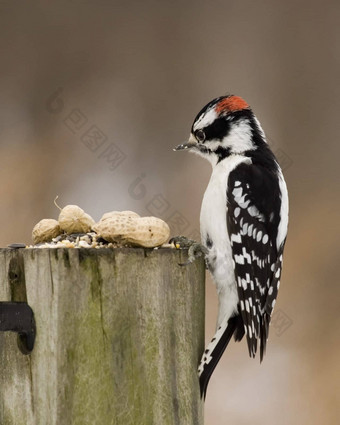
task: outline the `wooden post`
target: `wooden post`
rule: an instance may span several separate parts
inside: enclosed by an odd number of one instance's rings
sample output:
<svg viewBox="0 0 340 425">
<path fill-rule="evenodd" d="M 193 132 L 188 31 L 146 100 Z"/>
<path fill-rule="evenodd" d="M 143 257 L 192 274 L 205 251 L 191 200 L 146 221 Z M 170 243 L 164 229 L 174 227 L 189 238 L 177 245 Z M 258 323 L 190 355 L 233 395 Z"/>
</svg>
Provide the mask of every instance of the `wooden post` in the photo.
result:
<svg viewBox="0 0 340 425">
<path fill-rule="evenodd" d="M 20 353 L 14 333 L 0 333 L 0 425 L 7 425 L 185 425 L 203 425 L 203 408 L 199 393 L 197 366 L 204 347 L 204 261 L 200 260 L 186 267 L 180 267 L 177 263 L 187 261 L 187 251 L 162 248 L 154 250 L 138 248 L 106 249 L 0 249 L 0 301 L 27 301 L 34 311 L 37 329 L 36 343 L 32 354 L 27 356 Z"/>
</svg>

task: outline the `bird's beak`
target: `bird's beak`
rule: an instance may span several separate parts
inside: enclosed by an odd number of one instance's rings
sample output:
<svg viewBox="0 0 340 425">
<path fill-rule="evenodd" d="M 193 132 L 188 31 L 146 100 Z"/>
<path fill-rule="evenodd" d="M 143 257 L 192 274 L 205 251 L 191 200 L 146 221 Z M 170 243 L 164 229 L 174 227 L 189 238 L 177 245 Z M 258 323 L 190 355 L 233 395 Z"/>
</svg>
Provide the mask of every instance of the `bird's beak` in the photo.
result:
<svg viewBox="0 0 340 425">
<path fill-rule="evenodd" d="M 192 148 L 198 145 L 198 143 L 194 136 L 191 134 L 188 141 L 185 143 L 181 144 L 177 146 L 172 150 L 176 151 L 183 150 L 187 150 Z"/>
</svg>

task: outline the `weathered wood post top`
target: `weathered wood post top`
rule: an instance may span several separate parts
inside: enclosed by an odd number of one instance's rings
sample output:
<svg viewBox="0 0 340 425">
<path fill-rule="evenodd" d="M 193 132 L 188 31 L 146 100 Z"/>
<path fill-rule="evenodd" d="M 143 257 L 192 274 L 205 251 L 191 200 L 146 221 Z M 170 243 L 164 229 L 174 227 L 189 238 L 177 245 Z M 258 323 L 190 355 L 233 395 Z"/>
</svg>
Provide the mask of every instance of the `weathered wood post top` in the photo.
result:
<svg viewBox="0 0 340 425">
<path fill-rule="evenodd" d="M 0 425 L 7 425 L 176 425 L 203 425 L 203 417 L 197 372 L 197 366 L 204 348 L 204 329 L 205 273 L 204 260 L 200 259 L 186 267 L 178 266 L 187 260 L 187 250 L 168 248 L 151 249 L 141 248 L 24 248 L 20 249 L 0 249 L 0 301 L 12 301 L 27 302 L 33 311 L 36 324 L 36 341 L 32 353 L 26 356 L 19 351 L 15 333 L 0 331 Z"/>
</svg>

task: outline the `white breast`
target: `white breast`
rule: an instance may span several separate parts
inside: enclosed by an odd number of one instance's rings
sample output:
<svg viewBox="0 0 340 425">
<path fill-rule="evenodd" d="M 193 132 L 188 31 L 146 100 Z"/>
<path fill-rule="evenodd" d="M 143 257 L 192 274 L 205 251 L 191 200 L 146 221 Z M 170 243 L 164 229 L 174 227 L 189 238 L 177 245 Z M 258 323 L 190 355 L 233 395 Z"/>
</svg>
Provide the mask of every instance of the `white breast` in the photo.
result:
<svg viewBox="0 0 340 425">
<path fill-rule="evenodd" d="M 227 227 L 226 214 L 227 216 L 227 185 L 230 172 L 238 165 L 244 162 L 251 163 L 250 159 L 243 156 L 236 155 L 232 155 L 214 166 L 211 177 L 203 198 L 200 217 L 200 223 L 202 243 L 207 247 L 207 236 L 212 242 L 212 247 L 207 249 L 210 251 L 207 257 L 208 262 L 211 266 L 210 270 L 217 287 L 219 302 L 218 326 L 226 315 L 231 316 L 237 309 L 238 298 L 232 262 L 231 247 Z"/>
</svg>

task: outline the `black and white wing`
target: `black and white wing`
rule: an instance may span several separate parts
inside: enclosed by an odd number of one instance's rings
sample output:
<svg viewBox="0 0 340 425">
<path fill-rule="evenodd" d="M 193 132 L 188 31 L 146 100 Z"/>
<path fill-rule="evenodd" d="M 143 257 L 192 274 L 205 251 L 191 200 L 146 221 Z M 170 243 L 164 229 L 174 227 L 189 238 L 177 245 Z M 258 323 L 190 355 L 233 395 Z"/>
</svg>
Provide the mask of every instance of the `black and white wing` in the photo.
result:
<svg viewBox="0 0 340 425">
<path fill-rule="evenodd" d="M 270 318 L 276 299 L 280 282 L 284 241 L 278 244 L 278 230 L 281 219 L 280 215 L 282 198 L 278 176 L 275 172 L 259 166 L 243 163 L 237 167 L 230 173 L 228 181 L 227 200 L 228 209 L 227 216 L 227 226 L 231 244 L 233 263 L 239 299 L 239 311 L 242 318 L 250 356 L 254 358 L 257 351 L 257 341 L 260 340 L 260 359 L 262 360 L 268 336 Z"/>
</svg>

